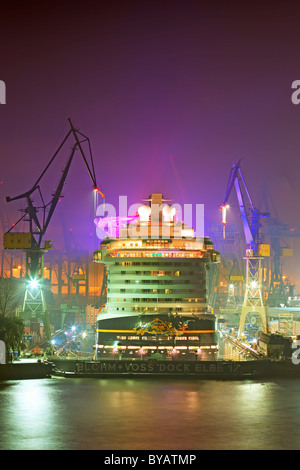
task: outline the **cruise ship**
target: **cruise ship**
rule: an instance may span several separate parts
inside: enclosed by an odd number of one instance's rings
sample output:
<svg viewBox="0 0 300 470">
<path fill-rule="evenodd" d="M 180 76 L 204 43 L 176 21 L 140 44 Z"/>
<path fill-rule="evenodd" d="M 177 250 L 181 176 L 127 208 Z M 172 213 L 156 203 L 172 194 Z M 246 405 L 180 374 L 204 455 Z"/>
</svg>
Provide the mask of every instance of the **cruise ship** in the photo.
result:
<svg viewBox="0 0 300 470">
<path fill-rule="evenodd" d="M 181 360 L 214 359 L 218 348 L 216 318 L 209 303 L 209 288 L 213 289 L 212 276 L 220 260 L 219 252 L 214 249 L 213 244 L 208 237 L 196 237 L 193 229 L 185 225 L 183 221 L 177 220 L 175 208 L 158 192 L 143 201 L 137 212 L 137 217 L 121 229 L 117 236 L 104 238 L 99 249 L 94 252 L 94 261 L 105 265 L 107 280 L 107 303 L 97 317 L 97 341 L 96 348 L 97 358 L 116 359 L 177 359 Z"/>
</svg>

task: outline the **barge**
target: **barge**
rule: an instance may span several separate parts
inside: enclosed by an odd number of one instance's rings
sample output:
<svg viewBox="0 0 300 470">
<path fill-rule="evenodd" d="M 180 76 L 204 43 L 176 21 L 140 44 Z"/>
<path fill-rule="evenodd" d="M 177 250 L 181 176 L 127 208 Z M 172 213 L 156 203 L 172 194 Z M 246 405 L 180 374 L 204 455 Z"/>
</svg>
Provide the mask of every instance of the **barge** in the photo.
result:
<svg viewBox="0 0 300 470">
<path fill-rule="evenodd" d="M 38 379 L 47 378 L 51 377 L 54 369 L 54 365 L 50 362 L 41 361 L 31 362 L 21 362 L 16 363 L 0 364 L 0 381 L 13 380 Z"/>
</svg>

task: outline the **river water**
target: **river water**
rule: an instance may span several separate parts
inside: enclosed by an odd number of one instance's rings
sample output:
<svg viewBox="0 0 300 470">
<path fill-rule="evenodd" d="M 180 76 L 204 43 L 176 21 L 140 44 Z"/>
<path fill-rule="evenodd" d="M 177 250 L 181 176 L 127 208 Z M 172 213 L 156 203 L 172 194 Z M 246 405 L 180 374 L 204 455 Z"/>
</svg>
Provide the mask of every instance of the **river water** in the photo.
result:
<svg viewBox="0 0 300 470">
<path fill-rule="evenodd" d="M 7 450 L 160 450 L 170 451 L 199 450 L 300 449 L 300 380 L 236 381 L 192 380 L 159 378 L 139 379 L 84 379 L 53 378 L 45 379 L 0 382 L 0 450 Z"/>
</svg>

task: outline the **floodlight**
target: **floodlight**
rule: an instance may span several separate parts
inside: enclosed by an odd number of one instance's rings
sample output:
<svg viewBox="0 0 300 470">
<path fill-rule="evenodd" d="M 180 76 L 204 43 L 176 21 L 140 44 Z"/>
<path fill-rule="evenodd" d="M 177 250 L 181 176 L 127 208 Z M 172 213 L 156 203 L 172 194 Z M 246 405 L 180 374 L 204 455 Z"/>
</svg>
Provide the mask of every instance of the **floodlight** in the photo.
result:
<svg viewBox="0 0 300 470">
<path fill-rule="evenodd" d="M 39 286 L 39 280 L 34 278 L 30 280 L 29 283 L 29 287 L 32 289 L 37 289 Z"/>
</svg>

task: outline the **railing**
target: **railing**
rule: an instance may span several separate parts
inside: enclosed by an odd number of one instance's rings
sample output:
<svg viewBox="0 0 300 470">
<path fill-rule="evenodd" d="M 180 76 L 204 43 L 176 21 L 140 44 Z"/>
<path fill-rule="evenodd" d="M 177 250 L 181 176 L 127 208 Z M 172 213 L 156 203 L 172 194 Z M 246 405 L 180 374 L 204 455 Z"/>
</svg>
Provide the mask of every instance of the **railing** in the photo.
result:
<svg viewBox="0 0 300 470">
<path fill-rule="evenodd" d="M 256 359 L 261 358 L 261 355 L 256 351 L 250 347 L 240 341 L 239 340 L 228 335 L 225 338 L 226 341 L 228 341 L 234 346 L 238 348 L 246 354 Z"/>
</svg>

